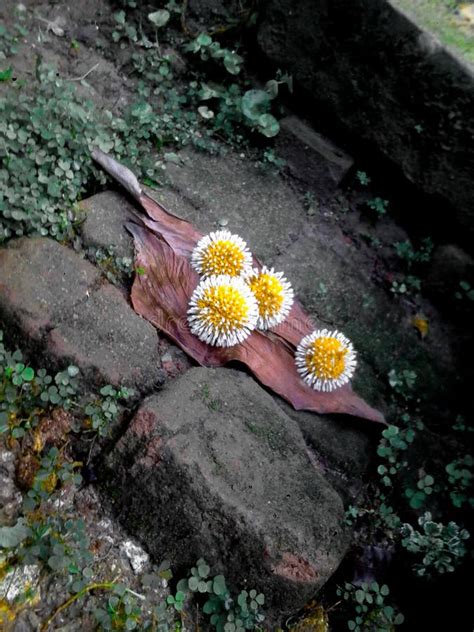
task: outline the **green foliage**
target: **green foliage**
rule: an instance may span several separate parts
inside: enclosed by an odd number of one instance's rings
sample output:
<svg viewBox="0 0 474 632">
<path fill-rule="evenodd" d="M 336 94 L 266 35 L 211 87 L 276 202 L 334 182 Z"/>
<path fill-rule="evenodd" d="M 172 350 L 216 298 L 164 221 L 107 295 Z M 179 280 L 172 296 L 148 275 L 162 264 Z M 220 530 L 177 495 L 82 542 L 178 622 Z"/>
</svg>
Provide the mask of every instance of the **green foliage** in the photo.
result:
<svg viewBox="0 0 474 632">
<path fill-rule="evenodd" d="M 356 171 L 356 176 L 359 182 L 362 186 L 368 186 L 368 185 L 371 181 L 371 179 L 365 171 Z"/>
<path fill-rule="evenodd" d="M 468 282 L 464 280 L 459 282 L 459 287 L 460 289 L 455 292 L 455 298 L 459 300 L 465 300 L 474 301 L 474 290 Z"/>
<path fill-rule="evenodd" d="M 190 572 L 190 576 L 179 580 L 175 593 L 170 595 L 164 600 L 155 605 L 143 602 L 141 606 L 138 600 L 145 598 L 121 584 L 111 584 L 112 595 L 106 597 L 104 604 L 93 612 L 101 630 L 131 630 L 135 629 L 168 632 L 181 630 L 180 618 L 193 597 L 202 614 L 207 616 L 211 629 L 221 632 L 243 632 L 247 630 L 260 630 L 258 624 L 264 620 L 261 610 L 265 600 L 263 595 L 254 590 L 240 592 L 236 599 L 232 598 L 227 587 L 225 579 L 222 575 L 210 577 L 210 566 L 201 558 Z M 168 562 L 164 562 L 157 572 L 144 576 L 143 585 L 149 587 L 159 587 L 163 579 L 169 580 L 173 577 Z"/>
<path fill-rule="evenodd" d="M 95 167 L 89 154 L 95 145 L 106 152 L 113 151 L 115 156 L 130 166 L 135 167 L 146 177 L 155 180 L 163 167 L 148 151 L 142 151 L 143 144 L 160 148 L 166 140 L 163 136 L 174 131 L 175 125 L 168 120 L 162 120 L 147 102 L 132 103 L 121 117 L 115 117 L 108 111 L 98 112 L 93 104 L 78 97 L 73 84 L 58 78 L 56 69 L 40 66 L 38 70 L 38 81 L 33 92 L 27 91 L 20 80 L 0 103 L 0 133 L 3 137 L 0 154 L 3 163 L 0 172 L 0 242 L 14 236 L 30 233 L 37 233 L 63 239 L 70 235 L 75 219 L 72 208 L 74 204 L 88 188 L 105 183 L 105 175 Z"/>
<path fill-rule="evenodd" d="M 3 138 L 0 155 L 3 164 L 0 170 L 0 242 L 10 237 L 32 232 L 63 239 L 70 233 L 73 217 L 70 209 L 72 205 L 84 191 L 86 181 L 91 177 L 103 181 L 103 176 L 94 170 L 90 156 L 90 149 L 95 141 L 100 141 L 101 128 L 97 129 L 92 104 L 79 102 L 71 85 L 58 79 L 54 70 L 41 67 L 39 71 L 39 81 L 33 94 L 27 92 L 20 81 L 12 87 L 5 98 L 0 101 L 0 133 Z"/>
<path fill-rule="evenodd" d="M 66 484 L 79 485 L 82 479 L 76 470 L 77 464 L 67 462 L 57 448 L 53 447 L 42 458 L 31 488 L 23 499 L 23 514 L 14 526 L 0 528 L 0 552 L 7 562 L 22 565 L 38 564 L 47 568 L 50 572 L 68 574 L 70 592 L 79 592 L 91 577 L 92 572 L 89 566 L 93 558 L 89 550 L 89 542 L 83 521 L 62 515 L 50 502 L 57 486 Z"/>
<path fill-rule="evenodd" d="M 406 467 L 407 463 L 406 459 L 402 458 L 402 455 L 413 441 L 415 436 L 415 431 L 411 428 L 404 429 L 390 424 L 382 433 L 382 438 L 377 449 L 377 454 L 387 462 L 378 466 L 377 472 L 381 477 L 381 483 L 385 486 L 392 486 L 393 483 L 392 478 L 400 469 Z"/>
<path fill-rule="evenodd" d="M 454 522 L 450 522 L 446 525 L 434 522 L 431 513 L 427 512 L 417 520 L 422 531 L 417 531 L 410 524 L 405 523 L 401 526 L 402 546 L 411 553 L 423 558 L 412 567 L 418 576 L 429 576 L 435 573 L 441 573 L 452 572 L 466 554 L 466 549 L 463 541 L 469 538 L 469 533 Z"/>
<path fill-rule="evenodd" d="M 418 509 L 423 506 L 427 498 L 434 491 L 434 478 L 430 475 L 426 474 L 422 474 L 418 481 L 415 489 L 411 488 L 406 488 L 404 493 L 409 500 L 410 506 L 414 509 Z"/>
<path fill-rule="evenodd" d="M 13 68 L 11 66 L 6 69 L 7 70 L 1 71 L 0 72 L 0 82 L 9 81 L 12 77 L 13 72 Z"/>
<path fill-rule="evenodd" d="M 113 245 L 106 248 L 91 249 L 88 253 L 89 258 L 102 270 L 108 280 L 115 285 L 121 285 L 132 277 L 133 269 L 133 260 L 129 257 L 118 257 L 115 252 L 117 248 Z"/>
<path fill-rule="evenodd" d="M 367 206 L 372 210 L 379 216 L 386 215 L 387 209 L 389 202 L 386 200 L 379 197 L 375 197 L 367 201 Z"/>
<path fill-rule="evenodd" d="M 126 401 L 129 397 L 133 395 L 133 390 L 124 388 L 117 389 L 110 385 L 106 385 L 100 389 L 100 397 L 94 399 L 85 406 L 84 412 L 88 419 L 86 421 L 86 427 L 91 429 L 97 433 L 100 437 L 108 436 L 112 424 L 117 418 L 119 414 L 119 401 Z"/>
<path fill-rule="evenodd" d="M 148 18 L 151 23 L 157 28 L 161 28 L 167 24 L 170 18 L 170 12 L 166 9 L 162 9 L 148 14 Z"/>
<path fill-rule="evenodd" d="M 95 609 L 93 613 L 96 620 L 99 625 L 101 630 L 132 630 L 137 629 L 142 617 L 142 610 L 138 603 L 136 594 L 124 585 L 119 583 L 112 586 L 111 595 L 108 595 L 105 607 Z"/>
<path fill-rule="evenodd" d="M 184 47 L 186 51 L 199 55 L 202 61 L 206 61 L 212 59 L 222 63 L 226 71 L 232 75 L 236 75 L 240 73 L 243 61 L 242 57 L 230 49 L 224 48 L 218 42 L 213 40 L 210 36 L 205 33 L 201 33 Z"/>
<path fill-rule="evenodd" d="M 415 371 L 408 369 L 399 370 L 391 369 L 388 375 L 389 384 L 396 394 L 406 401 L 407 401 L 413 398 L 416 383 L 417 375 Z"/>
<path fill-rule="evenodd" d="M 390 593 L 389 587 L 386 584 L 380 585 L 376 582 L 369 584 L 364 582 L 359 586 L 350 583 L 346 583 L 343 588 L 338 588 L 337 593 L 346 603 L 350 607 L 349 618 L 347 625 L 348 629 L 354 632 L 393 632 L 393 627 L 403 623 L 404 619 L 403 615 L 397 611 L 395 607 L 386 603 L 386 599 Z"/>
<path fill-rule="evenodd" d="M 279 133 L 279 123 L 270 111 L 272 102 L 278 95 L 280 86 L 285 84 L 291 92 L 292 86 L 291 77 L 278 71 L 275 78 L 267 82 L 264 89 L 243 90 L 242 83 L 210 82 L 204 73 L 193 72 L 194 77 L 185 88 L 178 88 L 173 75 L 171 55 L 160 53 L 159 48 L 143 33 L 138 34 L 137 28 L 129 25 L 123 11 L 114 15 L 118 25 L 115 41 L 125 39 L 138 51 L 132 54 L 133 67 L 139 78 L 138 92 L 147 99 L 154 95 L 162 95 L 160 123 L 163 145 L 169 139 L 178 144 L 194 144 L 197 148 L 215 152 L 217 147 L 210 138 L 217 133 L 222 135 L 233 144 L 241 144 L 244 140 L 243 132 L 248 128 L 270 138 Z M 183 46 L 185 52 L 199 55 L 202 61 L 214 60 L 222 65 L 226 72 L 233 76 L 240 74 L 243 60 L 237 53 L 222 46 L 204 32 Z M 140 49 L 146 49 L 145 55 Z"/>
<path fill-rule="evenodd" d="M 465 504 L 469 504 L 472 508 L 474 505 L 474 498 L 468 495 L 468 491 L 472 489 L 473 475 L 472 469 L 474 465 L 474 458 L 470 455 L 466 455 L 453 461 L 446 465 L 445 470 L 448 475 L 449 493 L 450 498 L 454 506 L 459 508 Z"/>
<path fill-rule="evenodd" d="M 191 570 L 191 575 L 187 578 L 183 579 L 178 582 L 176 595 L 168 597 L 168 603 L 177 610 L 182 610 L 185 602 L 190 594 L 207 594 L 207 599 L 202 606 L 202 612 L 208 616 L 212 628 L 219 632 L 240 632 L 258 629 L 260 623 L 264 621 L 264 616 L 261 609 L 265 601 L 264 595 L 254 590 L 242 590 L 236 598 L 232 597 L 227 587 L 224 576 L 218 575 L 210 578 L 210 566 L 201 558 Z"/>
<path fill-rule="evenodd" d="M 393 245 L 397 254 L 406 264 L 408 268 L 412 268 L 413 264 L 430 262 L 434 245 L 430 237 L 427 237 L 421 240 L 421 244 L 419 250 L 415 250 L 410 240 L 394 243 Z"/>
<path fill-rule="evenodd" d="M 392 293 L 401 295 L 406 294 L 410 294 L 417 291 L 420 291 L 421 287 L 421 280 L 417 277 L 413 275 L 407 275 L 402 277 L 397 281 L 393 281 L 390 290 Z"/>
<path fill-rule="evenodd" d="M 45 369 L 35 370 L 24 363 L 21 351 L 16 349 L 13 353 L 7 350 L 3 342 L 3 333 L 0 329 L 0 433 L 9 432 L 14 439 L 22 438 L 28 430 L 36 426 L 41 416 L 48 410 L 54 407 L 70 408 L 78 389 L 78 368 L 71 365 L 64 371 L 57 373 L 54 377 L 48 374 Z"/>
<path fill-rule="evenodd" d="M 81 475 L 76 472 L 77 464 L 71 463 L 65 460 L 57 447 L 51 447 L 47 454 L 43 456 L 40 462 L 40 467 L 36 474 L 31 488 L 23 499 L 23 507 L 25 511 L 30 512 L 36 509 L 41 505 L 42 501 L 47 501 L 59 483 L 62 485 L 70 482 L 78 486 L 82 481 Z"/>
<path fill-rule="evenodd" d="M 12 26 L 9 31 L 4 24 L 0 24 L 0 61 L 17 54 L 19 49 L 21 39 L 27 35 L 27 30 L 20 24 L 21 18 L 21 12 L 18 16 L 20 21 Z"/>
</svg>

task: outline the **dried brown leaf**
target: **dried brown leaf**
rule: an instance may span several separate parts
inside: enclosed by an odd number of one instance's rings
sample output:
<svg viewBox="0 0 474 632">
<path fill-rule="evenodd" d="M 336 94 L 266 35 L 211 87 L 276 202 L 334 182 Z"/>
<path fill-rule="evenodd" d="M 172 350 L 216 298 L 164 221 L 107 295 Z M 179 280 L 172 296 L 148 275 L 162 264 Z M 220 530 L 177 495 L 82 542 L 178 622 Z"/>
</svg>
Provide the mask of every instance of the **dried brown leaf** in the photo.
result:
<svg viewBox="0 0 474 632">
<path fill-rule="evenodd" d="M 294 351 L 301 338 L 316 328 L 300 304 L 296 301 L 286 321 L 270 332 L 255 332 L 242 344 L 229 348 L 215 348 L 202 342 L 190 332 L 187 321 L 188 301 L 199 280 L 189 263 L 189 256 L 202 234 L 189 222 L 174 215 L 142 190 L 133 173 L 99 150 L 94 150 L 93 158 L 129 191 L 147 213 L 136 223 L 128 223 L 127 227 L 134 236 L 136 249 L 136 266 L 143 269 L 144 273 L 136 276 L 132 290 L 132 302 L 136 311 L 166 334 L 198 363 L 208 367 L 222 366 L 232 361 L 238 361 L 246 365 L 259 381 L 293 405 L 294 409 L 302 409 L 322 413 L 345 413 L 378 422 L 384 423 L 383 415 L 371 407 L 353 392 L 349 384 L 330 393 L 320 393 L 305 385 L 299 377 L 294 364 Z M 259 262 L 254 258 L 255 265 L 260 266 Z"/>
<path fill-rule="evenodd" d="M 126 226 L 134 236 L 137 254 L 137 265 L 144 269 L 144 274 L 137 275 L 132 290 L 132 302 L 135 310 L 166 334 L 199 364 L 210 367 L 222 366 L 232 361 L 238 361 L 246 365 L 259 381 L 286 400 L 297 410 L 302 409 L 322 413 L 345 413 L 380 422 L 384 420 L 381 414 L 355 395 L 349 384 L 330 393 L 320 393 L 306 386 L 299 377 L 294 364 L 294 346 L 285 341 L 282 336 L 267 332 L 254 331 L 244 343 L 228 348 L 212 347 L 202 342 L 191 333 L 187 321 L 188 301 L 199 280 L 198 276 L 191 267 L 187 259 L 176 254 L 170 246 L 144 226 L 130 223 Z M 313 329 L 304 313 L 296 321 L 301 324 L 303 334 Z M 286 327 L 285 336 L 298 340 L 302 337 L 293 326 Z M 295 309 L 297 316 L 300 308 Z"/>
</svg>

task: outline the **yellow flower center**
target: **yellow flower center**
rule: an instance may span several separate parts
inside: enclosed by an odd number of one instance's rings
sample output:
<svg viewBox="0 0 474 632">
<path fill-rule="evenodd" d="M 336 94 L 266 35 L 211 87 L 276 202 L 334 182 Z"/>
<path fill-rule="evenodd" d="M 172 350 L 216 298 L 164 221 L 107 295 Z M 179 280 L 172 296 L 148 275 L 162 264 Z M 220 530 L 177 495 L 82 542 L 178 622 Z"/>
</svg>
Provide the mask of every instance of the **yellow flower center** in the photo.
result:
<svg viewBox="0 0 474 632">
<path fill-rule="evenodd" d="M 200 319 L 210 324 L 215 328 L 219 330 L 229 332 L 235 328 L 239 328 L 246 324 L 249 310 L 247 300 L 238 289 L 230 286 L 219 286 L 206 289 L 202 296 L 197 302 L 197 307 L 204 311 L 199 315 Z"/>
<path fill-rule="evenodd" d="M 282 306 L 284 298 L 284 289 L 281 283 L 275 276 L 263 273 L 250 277 L 248 285 L 254 294 L 258 304 L 260 317 L 269 317 L 273 316 L 279 312 Z"/>
<path fill-rule="evenodd" d="M 202 256 L 202 274 L 209 275 L 214 275 L 227 274 L 231 276 L 238 276 L 243 272 L 244 254 L 240 247 L 229 240 L 218 240 L 211 243 L 206 249 Z"/>
<path fill-rule="evenodd" d="M 308 370 L 319 378 L 328 380 L 340 377 L 345 368 L 345 357 L 347 353 L 347 349 L 343 347 L 340 341 L 331 337 L 321 337 L 314 340 L 310 345 L 306 353 L 305 359 Z"/>
</svg>

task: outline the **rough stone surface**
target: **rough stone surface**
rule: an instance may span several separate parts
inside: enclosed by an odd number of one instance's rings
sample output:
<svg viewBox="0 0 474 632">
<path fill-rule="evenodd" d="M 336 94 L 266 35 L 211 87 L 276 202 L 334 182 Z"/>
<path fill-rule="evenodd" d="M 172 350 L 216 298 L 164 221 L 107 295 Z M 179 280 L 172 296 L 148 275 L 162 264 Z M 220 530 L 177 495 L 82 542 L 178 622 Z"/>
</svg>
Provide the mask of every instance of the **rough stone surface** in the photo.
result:
<svg viewBox="0 0 474 632">
<path fill-rule="evenodd" d="M 311 458 L 297 424 L 281 411 L 270 396 L 249 377 L 239 371 L 195 368 L 170 384 L 160 395 L 146 399 L 108 460 L 109 478 L 108 489 L 115 501 L 119 518 L 156 558 L 171 560 L 173 567 L 189 567 L 201 556 L 236 585 L 254 586 L 268 595 L 270 612 L 276 616 L 295 611 L 317 592 L 338 566 L 346 549 L 346 535 L 343 530 L 343 505 L 340 497 L 324 478 L 317 463 Z"/>
<path fill-rule="evenodd" d="M 0 267 L 2 271 L 0 282 L 0 318 L 11 331 L 24 337 L 32 348 L 61 368 L 67 363 L 76 364 L 90 383 L 106 382 L 116 385 L 122 384 L 133 388 L 138 392 L 148 392 L 163 380 L 158 349 L 158 339 L 155 329 L 133 311 L 120 291 L 102 278 L 96 268 L 71 250 L 49 239 L 31 238 L 11 242 L 10 247 L 0 250 Z"/>
<path fill-rule="evenodd" d="M 312 0 L 302 0 L 296 8 L 293 0 L 267 0 L 261 7 L 258 39 L 261 49 L 275 66 L 287 69 L 295 78 L 295 95 L 307 103 L 307 112 L 311 107 L 316 119 L 324 115 L 340 125 L 354 137 L 369 144 L 399 166 L 407 178 L 430 194 L 441 197 L 456 210 L 450 219 L 459 239 L 467 243 L 474 233 L 472 200 L 474 196 L 472 173 L 474 164 L 472 114 L 474 107 L 474 83 L 472 69 L 459 61 L 434 38 L 397 9 L 391 0 L 359 0 L 349 3 L 345 0 L 316 3 Z M 432 223 L 431 209 L 428 204 L 426 209 L 420 208 L 418 212 L 427 222 Z"/>
<path fill-rule="evenodd" d="M 226 158 L 205 156 L 187 150 L 180 153 L 184 160 L 183 166 L 170 164 L 167 169 L 172 188 L 179 194 L 174 208 L 180 216 L 191 221 L 204 233 L 219 228 L 221 220 L 227 220 L 226 228 L 243 236 L 256 256 L 266 260 L 285 250 L 304 228 L 306 214 L 300 199 L 277 175 L 263 173 L 242 154 L 242 158 L 230 153 Z M 161 195 L 168 196 L 167 192 Z"/>
<path fill-rule="evenodd" d="M 459 285 L 460 281 L 464 281 L 470 283 L 471 287 L 474 287 L 474 258 L 454 244 L 446 244 L 436 248 L 428 271 L 427 278 L 425 283 L 427 291 L 437 300 L 450 306 L 452 303 L 453 294 L 461 289 Z"/>
<path fill-rule="evenodd" d="M 0 442 L 0 526 L 12 525 L 15 521 L 21 509 L 22 500 L 22 496 L 20 492 L 17 488 L 14 481 L 15 471 L 15 457 L 14 453 L 6 449 L 2 442 Z"/>
<path fill-rule="evenodd" d="M 115 247 L 115 254 L 120 257 L 128 257 L 133 258 L 134 253 L 133 246 L 133 240 L 125 228 L 124 224 L 135 216 L 136 209 L 124 196 L 112 191 L 107 191 L 91 197 L 81 202 L 81 207 L 85 213 L 85 219 L 81 226 L 81 232 L 84 244 L 87 248 L 101 248 L 105 249 L 112 245 Z"/>
<path fill-rule="evenodd" d="M 346 504 L 352 504 L 363 489 L 366 473 L 369 465 L 373 460 L 377 443 L 380 437 L 379 430 L 366 425 L 362 427 L 360 422 L 349 417 L 335 415 L 331 416 L 319 415 L 303 411 L 296 411 L 284 401 L 277 400 L 286 414 L 298 423 L 313 461 L 320 467 L 326 478 L 341 496 Z"/>
<path fill-rule="evenodd" d="M 291 175 L 314 193 L 325 197 L 332 195 L 353 165 L 353 159 L 344 151 L 296 116 L 288 116 L 280 121 L 280 130 L 276 143 L 278 155 L 285 159 Z"/>
</svg>

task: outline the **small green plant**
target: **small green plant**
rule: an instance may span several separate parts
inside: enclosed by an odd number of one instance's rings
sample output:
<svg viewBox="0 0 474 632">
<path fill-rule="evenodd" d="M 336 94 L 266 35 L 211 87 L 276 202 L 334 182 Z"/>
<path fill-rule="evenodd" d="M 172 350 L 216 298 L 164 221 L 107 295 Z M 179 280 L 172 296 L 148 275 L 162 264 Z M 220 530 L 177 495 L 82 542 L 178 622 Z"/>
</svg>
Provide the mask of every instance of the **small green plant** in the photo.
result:
<svg viewBox="0 0 474 632">
<path fill-rule="evenodd" d="M 386 200 L 379 197 L 375 197 L 367 201 L 367 206 L 375 212 L 379 216 L 386 215 L 387 209 L 389 202 Z"/>
<path fill-rule="evenodd" d="M 109 596 L 104 607 L 96 608 L 93 612 L 95 618 L 101 630 L 133 630 L 137 629 L 141 621 L 142 615 L 142 610 L 138 602 L 139 595 L 122 584 L 118 583 L 112 585 Z"/>
<path fill-rule="evenodd" d="M 376 248 L 380 248 L 382 244 L 381 240 L 377 237 L 366 233 L 361 233 L 361 236 L 371 247 Z"/>
<path fill-rule="evenodd" d="M 243 61 L 242 57 L 230 49 L 224 48 L 217 41 L 213 41 L 212 37 L 205 33 L 201 33 L 194 39 L 185 46 L 185 51 L 200 55 L 201 60 L 206 61 L 209 59 L 214 59 L 222 63 L 227 72 L 232 75 L 236 75 L 240 73 Z"/>
<path fill-rule="evenodd" d="M 348 629 L 354 632 L 365 632 L 372 630 L 379 632 L 392 632 L 394 627 L 403 623 L 404 619 L 403 615 L 393 606 L 385 602 L 390 593 L 389 587 L 385 584 L 379 585 L 376 581 L 369 584 L 364 582 L 359 586 L 349 583 L 345 583 L 344 588 L 338 588 L 337 593 L 347 604 L 350 609 L 347 624 Z"/>
<path fill-rule="evenodd" d="M 368 186 L 371 181 L 371 179 L 365 171 L 356 171 L 356 176 L 359 182 L 362 186 Z"/>
<path fill-rule="evenodd" d="M 430 262 L 434 245 L 430 237 L 422 239 L 418 251 L 414 248 L 410 240 L 394 243 L 393 245 L 397 254 L 406 264 L 408 268 L 411 268 L 413 264 Z"/>
<path fill-rule="evenodd" d="M 0 329 L 0 434 L 9 432 L 12 437 L 16 439 L 23 437 L 28 430 L 37 426 L 40 418 L 46 411 L 57 406 L 67 409 L 71 408 L 78 389 L 78 379 L 79 369 L 71 365 L 64 371 L 57 373 L 54 377 L 48 374 L 45 369 L 35 370 L 24 362 L 23 356 L 20 350 L 8 351 L 3 342 L 3 333 Z"/>
<path fill-rule="evenodd" d="M 474 301 L 474 290 L 468 282 L 464 280 L 459 282 L 459 287 L 460 289 L 455 292 L 455 298 L 459 300 L 465 300 Z"/>
<path fill-rule="evenodd" d="M 454 506 L 458 508 L 465 504 L 469 504 L 472 508 L 474 505 L 474 499 L 468 493 L 472 486 L 474 460 L 471 455 L 466 455 L 451 462 L 444 467 L 448 477 L 449 496 Z"/>
<path fill-rule="evenodd" d="M 406 401 L 413 398 L 417 377 L 417 375 L 415 371 L 408 369 L 399 370 L 391 369 L 388 375 L 388 380 L 389 384 L 396 394 Z"/>
<path fill-rule="evenodd" d="M 131 278 L 133 271 L 133 260 L 129 257 L 118 257 L 116 254 L 116 247 L 112 245 L 104 248 L 93 249 L 89 251 L 88 255 L 93 262 L 97 264 L 111 283 L 118 285 L 122 285 L 127 280 Z"/>
<path fill-rule="evenodd" d="M 85 423 L 85 427 L 94 431 L 101 437 L 108 436 L 112 425 L 119 415 L 119 401 L 126 401 L 129 397 L 133 395 L 133 390 L 124 388 L 117 389 L 111 385 L 106 385 L 100 389 L 100 397 L 96 398 L 85 406 L 84 412 L 87 417 Z"/>
<path fill-rule="evenodd" d="M 121 10 L 113 14 L 113 18 L 115 23 L 115 29 L 112 33 L 112 37 L 113 41 L 117 43 L 123 40 L 134 42 L 138 42 L 138 33 L 136 27 L 133 25 L 128 23 L 126 18 L 126 14 L 124 10 Z M 124 43 L 121 47 L 125 47 Z"/>
<path fill-rule="evenodd" d="M 398 295 L 410 294 L 421 290 L 421 280 L 417 277 L 413 275 L 403 276 L 399 281 L 393 281 L 390 290 L 393 294 L 400 294 Z"/>
<path fill-rule="evenodd" d="M 28 33 L 27 29 L 20 23 L 22 16 L 21 12 L 18 12 L 19 22 L 13 25 L 10 30 L 3 24 L 0 24 L 0 61 L 17 54 L 18 52 L 21 39 L 26 37 Z"/>
<path fill-rule="evenodd" d="M 377 448 L 377 454 L 387 462 L 378 466 L 378 473 L 381 477 L 381 481 L 384 486 L 388 487 L 392 486 L 393 482 L 392 477 L 402 468 L 406 467 L 407 461 L 401 457 L 408 449 L 409 445 L 413 442 L 415 435 L 415 431 L 411 428 L 403 429 L 391 424 L 382 433 L 382 438 Z"/>
<path fill-rule="evenodd" d="M 436 572 L 441 574 L 454 571 L 456 566 L 466 554 L 464 541 L 470 537 L 468 531 L 462 528 L 454 522 L 450 522 L 446 525 L 434 522 L 430 512 L 427 512 L 417 520 L 421 530 L 417 531 L 410 524 L 404 523 L 401 527 L 402 545 L 407 551 L 422 557 L 421 562 L 416 563 L 413 567 L 418 576 L 429 576 Z"/>
<path fill-rule="evenodd" d="M 269 148 L 269 149 L 264 150 L 263 157 L 263 166 L 268 166 L 273 167 L 275 171 L 279 171 L 285 167 L 286 161 L 278 156 L 273 149 Z"/>
<path fill-rule="evenodd" d="M 210 566 L 201 558 L 191 570 L 191 575 L 187 578 L 183 579 L 178 582 L 176 595 L 168 597 L 168 604 L 178 610 L 182 610 L 184 603 L 190 594 L 204 594 L 209 595 L 202 608 L 202 612 L 209 616 L 210 625 L 218 632 L 242 632 L 257 629 L 265 618 L 261 610 L 265 602 L 264 595 L 254 590 L 242 590 L 236 599 L 232 597 L 227 587 L 225 579 L 222 575 L 210 577 Z"/>
<path fill-rule="evenodd" d="M 406 488 L 404 493 L 409 500 L 410 506 L 414 509 L 418 509 L 422 507 L 430 494 L 432 494 L 434 487 L 434 478 L 428 474 L 423 474 L 417 482 L 417 485 L 415 489 L 411 488 Z"/>
</svg>

